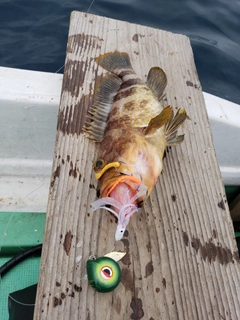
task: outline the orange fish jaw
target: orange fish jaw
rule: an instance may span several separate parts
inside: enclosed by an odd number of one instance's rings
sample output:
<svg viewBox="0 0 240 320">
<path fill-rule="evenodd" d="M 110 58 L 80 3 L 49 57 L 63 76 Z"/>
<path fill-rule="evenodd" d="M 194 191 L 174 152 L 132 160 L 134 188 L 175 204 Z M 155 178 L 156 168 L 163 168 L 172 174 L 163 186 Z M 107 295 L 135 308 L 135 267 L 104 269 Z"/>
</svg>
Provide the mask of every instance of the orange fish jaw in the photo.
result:
<svg viewBox="0 0 240 320">
<path fill-rule="evenodd" d="M 142 181 L 137 177 L 133 175 L 128 175 L 123 173 L 118 170 L 120 169 L 121 171 L 121 164 L 120 167 L 116 169 L 117 168 L 112 168 L 106 171 L 103 175 L 99 180 L 100 191 L 101 197 L 106 197 L 114 195 L 112 194 L 116 195 L 115 189 L 119 190 L 119 185 L 121 186 L 125 186 L 126 191 L 128 189 L 131 194 L 131 196 L 135 195 L 138 191 L 140 187 L 140 186 L 144 185 Z M 135 204 L 136 204 L 143 201 L 143 198 L 145 199 L 148 192 L 147 187 L 145 187 L 146 191 L 144 196 L 140 199 L 136 199 Z M 121 202 L 119 198 L 120 197 L 117 197 L 119 201 Z"/>
</svg>

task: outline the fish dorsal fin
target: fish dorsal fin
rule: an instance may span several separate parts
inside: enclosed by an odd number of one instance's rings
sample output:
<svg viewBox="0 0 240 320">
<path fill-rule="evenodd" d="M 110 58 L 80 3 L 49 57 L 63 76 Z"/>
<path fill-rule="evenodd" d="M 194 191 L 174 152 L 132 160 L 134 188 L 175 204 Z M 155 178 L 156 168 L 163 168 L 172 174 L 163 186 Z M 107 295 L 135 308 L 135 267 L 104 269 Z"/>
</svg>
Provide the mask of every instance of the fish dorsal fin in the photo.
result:
<svg viewBox="0 0 240 320">
<path fill-rule="evenodd" d="M 154 67 L 149 70 L 149 71 L 146 84 L 153 92 L 158 99 L 159 100 L 162 98 L 164 90 L 167 84 L 167 77 L 165 73 L 161 68 L 157 67 Z"/>
<path fill-rule="evenodd" d="M 122 83 L 121 79 L 114 75 L 108 75 L 103 78 L 101 82 L 96 86 L 94 96 L 94 100 L 95 100 L 93 105 L 88 112 L 87 116 L 87 120 L 84 126 L 83 130 L 88 133 L 88 138 L 98 141 L 101 141 L 103 137 L 108 117 L 113 101 L 114 97 L 119 90 Z"/>
<path fill-rule="evenodd" d="M 151 119 L 148 125 L 144 131 L 144 135 L 148 135 L 152 134 L 158 129 L 167 123 L 167 122 L 172 116 L 173 111 L 171 106 L 168 106 L 162 110 L 160 114 L 159 114 L 155 117 Z"/>
</svg>

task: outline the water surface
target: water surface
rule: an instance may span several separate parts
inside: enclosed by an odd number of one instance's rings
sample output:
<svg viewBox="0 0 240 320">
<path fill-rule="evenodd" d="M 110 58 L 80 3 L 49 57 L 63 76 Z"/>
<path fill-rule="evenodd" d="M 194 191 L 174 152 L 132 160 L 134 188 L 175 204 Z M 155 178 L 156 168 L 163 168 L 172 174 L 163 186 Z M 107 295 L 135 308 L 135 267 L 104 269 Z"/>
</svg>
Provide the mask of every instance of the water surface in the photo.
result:
<svg viewBox="0 0 240 320">
<path fill-rule="evenodd" d="M 240 104 L 240 31 L 240 0 L 217 0 L 213 1 L 201 0 L 115 0 L 95 0 L 90 9 L 90 13 L 96 14 L 116 19 L 140 24 L 187 35 L 190 39 L 200 80 L 204 91 L 208 92 Z M 86 0 L 0 0 L 0 66 L 51 72 L 55 72 L 64 64 L 70 13 L 74 10 L 87 11 L 92 1 Z"/>
</svg>

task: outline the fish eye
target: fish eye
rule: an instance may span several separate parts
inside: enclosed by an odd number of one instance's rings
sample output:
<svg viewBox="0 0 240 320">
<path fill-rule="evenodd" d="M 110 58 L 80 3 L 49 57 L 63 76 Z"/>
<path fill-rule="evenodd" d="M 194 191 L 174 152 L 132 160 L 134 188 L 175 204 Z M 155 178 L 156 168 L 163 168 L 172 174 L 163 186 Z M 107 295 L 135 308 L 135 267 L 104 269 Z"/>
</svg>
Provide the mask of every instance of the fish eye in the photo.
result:
<svg viewBox="0 0 240 320">
<path fill-rule="evenodd" d="M 112 278 L 113 274 L 113 273 L 112 269 L 108 266 L 105 266 L 101 268 L 101 270 L 100 274 L 102 278 L 106 280 L 110 280 Z"/>
<path fill-rule="evenodd" d="M 93 166 L 94 170 L 97 171 L 103 169 L 105 167 L 106 163 L 104 160 L 100 159 L 96 160 Z"/>
</svg>

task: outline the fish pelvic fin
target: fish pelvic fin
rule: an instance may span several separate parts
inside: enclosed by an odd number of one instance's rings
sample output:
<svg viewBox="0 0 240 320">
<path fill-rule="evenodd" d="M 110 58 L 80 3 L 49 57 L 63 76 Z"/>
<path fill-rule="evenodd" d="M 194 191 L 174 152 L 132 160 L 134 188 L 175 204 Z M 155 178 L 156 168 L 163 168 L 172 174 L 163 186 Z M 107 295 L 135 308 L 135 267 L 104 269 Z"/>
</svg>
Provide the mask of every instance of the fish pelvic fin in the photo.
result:
<svg viewBox="0 0 240 320">
<path fill-rule="evenodd" d="M 157 67 L 154 67 L 149 70 L 149 71 L 146 84 L 153 92 L 158 99 L 159 100 L 161 100 L 165 88 L 167 84 L 167 77 L 165 73 L 161 68 Z"/>
<path fill-rule="evenodd" d="M 186 119 L 187 118 L 187 114 L 185 109 L 178 109 L 178 110 L 175 116 L 172 113 L 172 115 L 168 120 L 165 126 L 165 132 L 166 142 L 166 146 L 173 146 L 177 145 L 183 141 L 184 139 L 184 135 L 177 135 L 177 131 L 178 129 L 183 123 Z"/>
<path fill-rule="evenodd" d="M 132 67 L 129 56 L 126 52 L 122 52 L 114 51 L 116 52 L 111 52 L 98 56 L 95 61 L 103 68 L 110 72 L 111 72 L 117 75 L 123 70 L 129 70 L 127 69 L 133 70 Z"/>
<path fill-rule="evenodd" d="M 145 136 L 153 134 L 155 131 L 167 123 L 172 117 L 173 112 L 171 106 L 167 106 L 155 117 L 151 119 L 148 125 L 143 132 Z"/>
<path fill-rule="evenodd" d="M 119 90 L 120 86 L 121 86 L 122 82 L 121 78 L 110 74 L 103 78 L 100 83 L 96 86 L 94 94 L 94 103 L 88 112 L 87 116 L 87 120 L 84 125 L 83 129 L 87 134 L 88 138 L 97 141 L 101 141 L 103 138 L 107 122 L 108 117 L 113 101 L 114 97 Z"/>
</svg>

